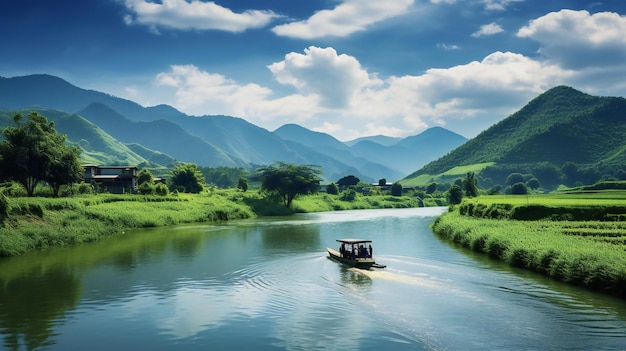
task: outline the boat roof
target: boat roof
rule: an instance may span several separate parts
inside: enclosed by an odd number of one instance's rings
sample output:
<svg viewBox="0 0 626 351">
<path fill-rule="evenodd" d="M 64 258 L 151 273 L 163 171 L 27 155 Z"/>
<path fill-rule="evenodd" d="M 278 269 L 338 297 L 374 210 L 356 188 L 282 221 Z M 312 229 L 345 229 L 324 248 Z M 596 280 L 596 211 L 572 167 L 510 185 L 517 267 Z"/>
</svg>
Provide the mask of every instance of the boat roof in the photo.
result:
<svg viewBox="0 0 626 351">
<path fill-rule="evenodd" d="M 345 239 L 337 239 L 336 241 L 338 242 L 351 244 L 360 243 L 370 243 L 373 241 L 371 240 L 363 239 L 347 238 Z"/>
</svg>

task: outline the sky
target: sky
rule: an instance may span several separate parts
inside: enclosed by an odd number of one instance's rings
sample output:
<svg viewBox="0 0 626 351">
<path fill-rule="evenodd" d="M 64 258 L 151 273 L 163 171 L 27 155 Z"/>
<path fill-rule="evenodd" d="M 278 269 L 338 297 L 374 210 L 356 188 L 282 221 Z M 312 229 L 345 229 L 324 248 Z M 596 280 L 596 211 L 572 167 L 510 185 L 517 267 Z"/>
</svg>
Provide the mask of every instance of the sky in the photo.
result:
<svg viewBox="0 0 626 351">
<path fill-rule="evenodd" d="M 626 1 L 519 0 L 212 0 L 0 0 L 0 77 L 11 77 L 42 73 L 55 75 L 81 88 L 97 90 L 148 106 L 168 104 L 189 115 L 226 115 L 238 117 L 271 131 L 287 123 L 295 123 L 312 130 L 327 133 L 342 141 L 373 135 L 404 137 L 418 134 L 437 125 L 471 138 L 524 106 L 528 101 L 554 86 L 566 85 L 593 95 L 626 97 Z"/>
</svg>

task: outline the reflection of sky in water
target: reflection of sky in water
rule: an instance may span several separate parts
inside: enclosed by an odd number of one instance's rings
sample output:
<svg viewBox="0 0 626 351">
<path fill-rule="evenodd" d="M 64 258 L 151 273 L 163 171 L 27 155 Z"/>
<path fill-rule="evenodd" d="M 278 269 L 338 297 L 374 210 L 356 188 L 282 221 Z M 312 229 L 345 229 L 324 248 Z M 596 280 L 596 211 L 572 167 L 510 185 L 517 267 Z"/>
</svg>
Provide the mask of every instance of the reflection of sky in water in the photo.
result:
<svg viewBox="0 0 626 351">
<path fill-rule="evenodd" d="M 573 288 L 524 274 L 484 258 L 479 260 L 436 238 L 427 226 L 432 220 L 424 215 L 440 213 L 444 208 L 382 211 L 351 211 L 296 216 L 295 220 L 262 220 L 211 226 L 193 226 L 147 230 L 76 248 L 50 252 L 0 263 L 0 275 L 9 284 L 30 271 L 48 275 L 55 269 L 75 281 L 72 290 L 62 291 L 71 284 L 55 284 L 55 294 L 37 293 L 37 299 L 49 299 L 44 306 L 57 304 L 51 340 L 54 350 L 82 349 L 89 344 L 91 350 L 163 349 L 192 350 L 221 349 L 291 350 L 314 349 L 378 350 L 535 349 L 610 349 L 615 345 L 624 346 L 626 314 L 623 306 Z M 367 236 L 374 240 L 376 260 L 389 268 L 367 272 L 351 269 L 326 258 L 325 247 L 337 245 L 335 238 Z M 22 318 L 38 326 L 47 323 L 33 315 Z M 71 301 L 56 301 L 55 297 L 73 297 Z M 20 300 L 27 307 L 28 296 Z M 58 277 L 50 275 L 50 280 L 58 281 Z"/>
</svg>

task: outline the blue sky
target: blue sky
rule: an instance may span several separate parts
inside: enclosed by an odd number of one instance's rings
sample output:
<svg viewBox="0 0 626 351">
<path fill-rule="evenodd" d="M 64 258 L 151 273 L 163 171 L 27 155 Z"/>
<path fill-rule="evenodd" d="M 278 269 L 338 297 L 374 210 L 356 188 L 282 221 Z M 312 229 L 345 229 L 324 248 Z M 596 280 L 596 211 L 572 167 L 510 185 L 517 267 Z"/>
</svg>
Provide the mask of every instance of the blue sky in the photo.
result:
<svg viewBox="0 0 626 351">
<path fill-rule="evenodd" d="M 190 115 L 232 115 L 273 131 L 285 123 L 296 123 L 313 130 L 326 132 L 343 141 L 374 134 L 402 137 L 417 134 L 430 127 L 441 126 L 470 138 L 522 107 L 528 101 L 551 87 L 564 84 L 593 95 L 626 96 L 626 1 L 520 0 L 272 0 L 264 1 L 220 0 L 0 0 L 0 76 L 9 77 L 40 73 L 54 74 L 79 87 L 98 90 L 146 105 L 169 104 Z"/>
</svg>

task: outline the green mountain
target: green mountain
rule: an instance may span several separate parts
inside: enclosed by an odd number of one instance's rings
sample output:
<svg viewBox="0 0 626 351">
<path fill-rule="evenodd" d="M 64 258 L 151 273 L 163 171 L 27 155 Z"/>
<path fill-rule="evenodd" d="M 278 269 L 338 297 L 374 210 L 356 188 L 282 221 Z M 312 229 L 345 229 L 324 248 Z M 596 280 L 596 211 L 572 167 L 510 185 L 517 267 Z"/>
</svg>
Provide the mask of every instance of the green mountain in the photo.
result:
<svg viewBox="0 0 626 351">
<path fill-rule="evenodd" d="M 160 163 L 165 160 L 156 158 L 152 160 L 147 159 L 123 143 L 109 135 L 94 124 L 81 116 L 76 114 L 70 114 L 56 110 L 44 109 L 32 109 L 29 111 L 34 111 L 46 116 L 49 121 L 53 121 L 56 129 L 58 133 L 67 135 L 68 144 L 76 145 L 82 148 L 81 159 L 83 163 L 90 163 L 112 165 L 118 165 L 125 164 L 136 165 L 143 164 L 152 167 L 157 167 L 168 163 Z M 0 129 L 5 127 L 15 125 L 12 118 L 16 111 L 0 110 Z"/>
<path fill-rule="evenodd" d="M 446 155 L 432 162 L 405 178 L 405 182 L 421 175 L 434 175 L 443 173 L 457 167 L 493 163 L 502 167 L 528 169 L 535 167 L 561 168 L 565 163 L 574 163 L 578 168 L 613 174 L 623 167 L 626 157 L 626 99 L 617 97 L 599 97 L 586 94 L 566 86 L 559 86 L 547 91 L 531 101 L 520 110 L 494 125 Z"/>
<path fill-rule="evenodd" d="M 270 164 L 279 161 L 298 164 L 320 164 L 325 179 L 333 181 L 350 174 L 357 176 L 364 181 L 375 182 L 381 178 L 396 180 L 420 167 L 425 163 L 452 149 L 455 145 L 450 145 L 439 150 L 432 141 L 426 146 L 414 146 L 406 140 L 403 147 L 378 149 L 377 143 L 370 151 L 360 145 L 349 146 L 326 134 L 318 133 L 293 125 L 271 132 L 239 118 L 227 116 L 189 116 L 168 105 L 144 107 L 134 102 L 96 91 L 78 88 L 60 78 L 44 74 L 38 74 L 21 77 L 0 78 L 0 109 L 27 112 L 35 108 L 45 109 L 83 117 L 95 125 L 115 143 L 126 146 L 122 154 L 99 149 L 92 146 L 101 142 L 101 138 L 92 140 L 88 137 L 80 138 L 76 145 L 85 146 L 84 155 L 93 154 L 94 163 L 109 164 L 152 162 L 164 165 L 171 164 L 174 160 L 212 167 L 222 166 L 247 168 Z M 383 138 L 376 138 L 386 143 L 391 141 Z"/>
<path fill-rule="evenodd" d="M 246 164 L 242 161 L 196 136 L 189 133 L 178 125 L 167 120 L 139 121 L 135 122 L 130 120 L 108 106 L 101 103 L 92 103 L 78 113 L 91 121 L 120 141 L 127 143 L 137 143 L 151 149 L 165 153 L 181 161 L 192 162 L 202 165 L 211 164 L 217 166 L 239 167 Z"/>
</svg>

